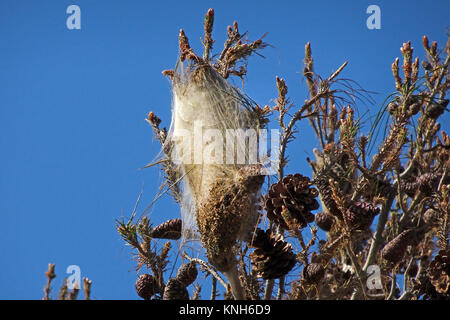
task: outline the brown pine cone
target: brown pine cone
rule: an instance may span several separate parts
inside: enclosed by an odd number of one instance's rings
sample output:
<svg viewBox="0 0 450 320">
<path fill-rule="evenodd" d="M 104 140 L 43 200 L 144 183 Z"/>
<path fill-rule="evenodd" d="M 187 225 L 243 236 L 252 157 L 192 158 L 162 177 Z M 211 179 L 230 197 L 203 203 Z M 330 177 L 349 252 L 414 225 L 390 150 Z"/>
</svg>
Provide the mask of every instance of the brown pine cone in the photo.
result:
<svg viewBox="0 0 450 320">
<path fill-rule="evenodd" d="M 427 107 L 425 111 L 425 115 L 430 118 L 432 119 L 436 119 L 445 111 L 447 104 L 448 106 L 449 100 L 447 99 L 438 99 L 437 101 L 433 102 L 429 105 Z"/>
<path fill-rule="evenodd" d="M 141 274 L 136 281 L 135 286 L 137 294 L 142 298 L 146 300 L 150 300 L 153 295 L 155 294 L 155 290 L 156 282 L 153 276 L 149 274 Z"/>
<path fill-rule="evenodd" d="M 415 115 L 420 111 L 421 103 L 419 102 L 415 102 L 417 103 L 414 103 L 408 107 L 408 115 L 411 116 Z"/>
<path fill-rule="evenodd" d="M 417 185 L 415 181 L 409 181 L 409 182 L 401 180 L 400 185 L 402 191 L 407 195 L 412 198 L 414 197 L 416 192 L 418 189 Z"/>
<path fill-rule="evenodd" d="M 390 102 L 387 106 L 387 109 L 390 114 L 393 115 L 397 112 L 398 106 L 398 104 L 394 102 Z"/>
<path fill-rule="evenodd" d="M 254 270 L 257 272 L 258 276 L 266 280 L 279 278 L 285 275 L 293 268 L 296 263 L 296 257 L 293 252 L 291 244 L 283 240 L 283 236 L 280 234 L 273 234 L 270 230 L 264 231 L 258 228 L 254 235 L 253 240 L 249 246 L 256 249 L 250 255 Z"/>
<path fill-rule="evenodd" d="M 407 248 L 411 241 L 415 231 L 411 229 L 412 230 L 406 230 L 401 233 L 385 245 L 381 252 L 381 256 L 386 260 L 394 264 L 401 262 L 405 253 Z"/>
<path fill-rule="evenodd" d="M 334 216 L 341 218 L 342 214 L 337 205 L 333 197 L 333 193 L 330 186 L 329 179 L 326 174 L 319 173 L 314 180 L 314 182 L 319 192 L 322 203 L 324 204 L 328 212 Z"/>
<path fill-rule="evenodd" d="M 177 240 L 181 238 L 182 226 L 182 220 L 180 219 L 171 219 L 157 226 L 152 230 L 151 235 L 152 238 L 166 239 L 173 240 Z"/>
<path fill-rule="evenodd" d="M 435 226 L 439 223 L 439 212 L 436 210 L 432 208 L 430 208 L 426 210 L 423 216 L 423 219 L 426 224 L 430 226 L 430 227 Z"/>
<path fill-rule="evenodd" d="M 176 279 L 183 283 L 186 287 L 193 283 L 196 280 L 198 273 L 195 262 L 191 262 L 183 264 L 179 267 L 177 274 Z"/>
<path fill-rule="evenodd" d="M 419 171 L 417 167 L 418 166 L 413 166 L 410 171 L 410 172 L 407 177 L 401 179 L 399 185 L 400 183 L 400 188 L 402 192 L 409 196 L 411 198 L 413 198 L 418 190 L 418 186 L 416 182 L 416 180 L 419 175 Z M 403 173 L 405 169 L 404 167 L 400 166 L 399 168 L 398 166 L 399 173 Z M 410 163 L 407 164 L 410 165 Z"/>
<path fill-rule="evenodd" d="M 439 182 L 441 178 L 441 174 L 437 173 L 425 173 L 416 178 L 416 183 L 418 187 L 418 188 L 424 195 L 429 196 L 437 189 Z"/>
<path fill-rule="evenodd" d="M 446 294 L 442 294 L 438 293 L 433 285 L 430 281 L 429 277 L 426 274 L 422 273 L 421 274 L 418 279 L 413 279 L 412 282 L 413 283 L 412 290 L 416 295 L 421 296 L 423 300 L 450 300 L 450 295 Z"/>
<path fill-rule="evenodd" d="M 427 273 L 428 277 L 438 293 L 443 294 L 450 295 L 450 250 L 440 250 L 434 259 L 430 264 L 428 268 Z"/>
<path fill-rule="evenodd" d="M 182 282 L 175 278 L 172 278 L 167 281 L 163 295 L 163 300 L 189 300 L 189 295 L 185 285 Z"/>
<path fill-rule="evenodd" d="M 420 110 L 421 104 L 422 106 L 423 101 L 419 96 L 413 95 L 415 96 L 409 96 L 406 102 L 406 115 L 408 116 L 412 116 L 417 114 Z"/>
<path fill-rule="evenodd" d="M 306 282 L 313 284 L 314 283 L 316 284 L 322 280 L 325 274 L 325 270 L 321 263 L 312 263 L 308 265 L 307 265 L 303 268 L 302 275 Z"/>
<path fill-rule="evenodd" d="M 370 181 L 365 189 L 366 192 L 362 195 L 365 201 L 369 201 L 375 197 L 383 197 L 387 198 L 388 197 L 396 191 L 393 189 L 389 179 L 385 178 L 377 178 L 375 179 Z"/>
<path fill-rule="evenodd" d="M 315 215 L 315 221 L 318 227 L 323 230 L 327 232 L 329 232 L 331 229 L 333 225 L 334 221 L 334 217 L 330 214 L 326 212 L 320 212 Z"/>
<path fill-rule="evenodd" d="M 344 216 L 345 220 L 350 228 L 354 230 L 367 230 L 371 225 L 375 216 L 379 214 L 380 210 L 379 208 L 368 202 L 355 202 L 347 208 Z"/>
<path fill-rule="evenodd" d="M 313 184 L 308 177 L 305 177 L 300 174 L 296 174 L 286 176 L 280 181 L 270 186 L 269 190 L 264 200 L 265 207 L 268 219 L 270 220 L 284 229 L 290 229 L 282 214 L 283 210 L 283 205 L 288 211 L 293 220 L 292 224 L 302 228 L 306 227 L 307 224 L 314 221 L 314 215 L 310 212 L 319 208 L 319 204 L 315 198 L 317 197 L 318 193 L 316 189 L 309 187 Z"/>
</svg>

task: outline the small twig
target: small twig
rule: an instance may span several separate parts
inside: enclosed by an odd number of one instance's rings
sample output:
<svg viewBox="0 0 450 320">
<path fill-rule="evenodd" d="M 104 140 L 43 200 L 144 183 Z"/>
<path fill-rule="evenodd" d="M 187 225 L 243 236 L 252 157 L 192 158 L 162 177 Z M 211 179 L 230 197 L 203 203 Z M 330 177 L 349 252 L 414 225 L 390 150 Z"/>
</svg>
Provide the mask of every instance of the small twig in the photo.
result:
<svg viewBox="0 0 450 320">
<path fill-rule="evenodd" d="M 199 300 L 200 297 L 201 287 L 202 286 L 196 285 L 194 287 L 194 292 L 191 300 Z"/>
<path fill-rule="evenodd" d="M 80 289 L 79 290 L 79 285 L 76 281 L 74 284 L 74 288 L 72 290 L 69 294 L 69 300 L 77 300 L 79 291 Z"/>
<path fill-rule="evenodd" d="M 429 97 L 428 103 L 426 108 L 428 108 L 430 105 L 434 97 L 434 96 L 437 92 L 443 78 L 446 72 L 450 62 L 450 55 L 447 55 L 447 57 L 441 69 L 437 79 L 435 83 L 435 85 L 432 91 L 429 95 L 428 97 Z"/>
<path fill-rule="evenodd" d="M 211 295 L 210 300 L 215 300 L 217 295 L 217 278 L 213 276 L 212 278 L 212 282 Z"/>
<path fill-rule="evenodd" d="M 264 296 L 264 300 L 271 300 L 273 290 L 274 286 L 274 280 L 272 279 L 268 279 L 270 280 L 266 280 Z"/>
<path fill-rule="evenodd" d="M 86 300 L 90 300 L 90 296 L 91 290 L 92 280 L 90 280 L 87 278 L 83 278 L 83 282 L 84 298 Z"/>
<path fill-rule="evenodd" d="M 416 159 L 418 156 L 419 153 L 416 149 L 416 152 L 412 159 L 410 161 L 407 168 L 400 174 L 400 179 L 404 179 L 404 178 L 408 177 L 414 168 L 416 160 Z"/>
<path fill-rule="evenodd" d="M 397 283 L 396 285 L 397 271 L 395 267 L 392 273 L 391 286 L 390 292 L 387 298 L 387 300 L 392 300 L 392 299 L 394 296 L 396 289 Z"/>
<path fill-rule="evenodd" d="M 365 288 L 365 284 L 364 280 L 367 278 L 364 275 L 364 271 L 362 270 L 360 265 L 358 261 L 351 248 L 351 244 L 347 244 L 345 248 L 346 252 L 350 259 L 353 267 L 355 271 L 361 286 L 361 289 L 365 298 L 367 299 L 367 296 Z"/>
<path fill-rule="evenodd" d="M 448 171 L 448 167 L 445 167 L 443 174 L 439 182 L 437 190 L 441 190 L 442 184 L 443 186 L 444 181 L 447 177 Z"/>
<path fill-rule="evenodd" d="M 366 261 L 362 269 L 362 271 L 366 272 L 368 267 L 373 264 L 376 258 L 380 244 L 381 246 L 382 239 L 382 234 L 384 230 L 388 217 L 390 211 L 395 197 L 394 195 L 390 195 L 383 206 L 380 214 L 378 219 L 378 223 L 376 229 L 369 251 Z"/>
<path fill-rule="evenodd" d="M 207 13 L 205 17 L 204 24 L 204 38 L 203 42 L 204 46 L 203 60 L 208 61 L 210 52 L 212 48 L 214 41 L 211 36 L 212 31 L 214 22 L 214 9 L 210 8 Z"/>
<path fill-rule="evenodd" d="M 56 277 L 55 270 L 55 264 L 53 264 L 49 263 L 48 268 L 48 269 L 45 274 L 47 279 L 47 282 L 45 287 L 44 288 L 44 295 L 43 300 L 50 300 L 51 284 L 52 280 Z"/>
<path fill-rule="evenodd" d="M 434 145 L 435 146 L 428 148 L 430 149 L 423 149 L 422 152 L 425 153 L 432 152 L 438 149 L 438 148 L 442 148 L 448 150 L 450 150 L 450 145 L 438 144 Z"/>
<path fill-rule="evenodd" d="M 194 258 L 190 257 L 184 252 L 181 253 L 182 257 L 183 257 L 192 262 L 195 262 L 203 267 L 215 278 L 220 282 L 225 289 L 229 288 L 228 287 L 227 283 L 223 280 L 213 266 L 212 266 L 206 262 L 198 258 Z"/>
<path fill-rule="evenodd" d="M 59 291 L 58 296 L 58 300 L 66 300 L 66 297 L 68 293 L 68 289 L 67 284 L 68 280 L 66 277 Z"/>
<path fill-rule="evenodd" d="M 277 294 L 277 300 L 282 300 L 283 294 L 284 296 L 285 288 L 285 278 L 284 276 L 280 278 L 279 279 L 279 284 Z"/>
<path fill-rule="evenodd" d="M 404 273 L 403 290 L 408 292 L 409 276 L 408 274 L 410 270 L 415 259 L 412 257 L 409 262 L 407 267 Z"/>
<path fill-rule="evenodd" d="M 141 170 L 147 168 L 149 168 L 161 163 L 169 161 L 168 159 L 161 159 L 159 160 L 154 162 L 146 165 L 140 168 L 139 169 Z"/>
<path fill-rule="evenodd" d="M 409 291 L 411 290 L 408 290 L 404 292 L 398 299 L 399 300 L 409 300 L 409 299 L 412 295 L 413 294 Z"/>
<path fill-rule="evenodd" d="M 285 154 L 288 142 L 292 136 L 294 127 L 297 121 L 303 118 L 305 118 L 310 115 L 304 116 L 303 114 L 306 110 L 322 98 L 328 95 L 333 93 L 333 91 L 329 91 L 328 90 L 319 93 L 306 102 L 292 117 L 289 122 L 285 130 L 284 129 L 280 141 L 279 165 L 280 166 L 279 170 L 282 174 L 283 170 L 283 166 L 286 164 Z"/>
<path fill-rule="evenodd" d="M 407 216 L 409 211 L 408 210 L 405 206 L 402 197 L 403 197 L 403 193 L 401 191 L 401 187 L 400 183 L 397 183 L 397 197 L 398 197 L 397 201 L 400 207 L 404 214 L 404 216 Z M 400 181 L 400 178 L 397 172 L 396 173 L 397 177 L 397 181 Z"/>
<path fill-rule="evenodd" d="M 409 215 L 410 212 L 414 212 L 414 210 L 417 205 L 417 204 L 421 202 L 423 198 L 419 191 L 416 195 L 409 206 L 409 207 L 400 218 L 400 223 L 404 223 L 404 222 Z"/>
<path fill-rule="evenodd" d="M 330 82 L 339 75 L 342 70 L 347 66 L 348 62 L 348 60 L 346 61 L 339 67 L 337 71 L 332 74 L 328 79 L 327 81 Z"/>
</svg>

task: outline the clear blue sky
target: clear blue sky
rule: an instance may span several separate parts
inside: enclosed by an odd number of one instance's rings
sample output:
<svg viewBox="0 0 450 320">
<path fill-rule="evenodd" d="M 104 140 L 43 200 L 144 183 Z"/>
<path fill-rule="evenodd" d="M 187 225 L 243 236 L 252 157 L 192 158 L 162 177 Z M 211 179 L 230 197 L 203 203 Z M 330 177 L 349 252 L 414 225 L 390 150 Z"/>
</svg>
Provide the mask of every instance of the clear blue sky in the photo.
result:
<svg viewBox="0 0 450 320">
<path fill-rule="evenodd" d="M 158 169 L 137 170 L 156 156 L 159 148 L 145 119 L 147 111 L 154 110 L 168 126 L 170 118 L 170 85 L 160 71 L 173 67 L 177 58 L 177 36 L 180 28 L 184 28 L 193 46 L 200 50 L 204 13 L 212 6 L 215 10 L 215 49 L 222 49 L 227 26 L 237 19 L 241 31 L 248 30 L 252 40 L 267 32 L 265 40 L 273 46 L 264 50 L 265 59 L 257 57 L 250 60 L 245 91 L 263 106 L 276 96 L 275 75 L 286 78 L 291 99 L 300 103 L 306 98 L 306 87 L 301 75 L 304 44 L 310 40 L 317 71 L 325 77 L 346 60 L 351 61 L 342 75 L 357 81 L 366 89 L 378 92 L 374 97 L 378 104 L 370 106 L 372 115 L 386 96 L 394 90 L 390 64 L 399 56 L 401 43 L 411 40 L 416 54 L 423 58 L 421 39 L 424 33 L 444 47 L 450 14 L 450 1 L 333 1 L 172 1 L 0 0 L 0 212 L 2 229 L 0 233 L 0 299 L 40 299 L 45 281 L 44 273 L 49 262 L 56 263 L 55 292 L 60 287 L 67 265 L 79 265 L 83 276 L 93 279 L 93 299 L 136 299 L 134 263 L 115 230 L 114 219 L 130 214 L 143 184 L 144 194 L 138 212 L 142 212 L 156 194 L 161 180 Z M 310 133 L 301 124 L 299 138 L 291 147 L 288 171 L 311 175 L 304 158 L 311 153 L 314 141 Z M 170 197 L 162 197 L 152 211 L 152 221 L 156 223 L 179 216 L 179 210 Z M 381 7 L 381 30 L 368 30 L 366 8 L 373 3 Z M 81 30 L 68 30 L 66 9 L 71 3 L 81 7 Z"/>
</svg>

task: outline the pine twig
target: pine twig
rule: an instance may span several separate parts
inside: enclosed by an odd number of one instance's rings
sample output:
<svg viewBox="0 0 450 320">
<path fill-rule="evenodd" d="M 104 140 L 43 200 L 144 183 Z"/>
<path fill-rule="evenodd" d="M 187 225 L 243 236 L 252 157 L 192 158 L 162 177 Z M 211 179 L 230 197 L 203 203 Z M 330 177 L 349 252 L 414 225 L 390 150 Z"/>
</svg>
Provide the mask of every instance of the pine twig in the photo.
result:
<svg viewBox="0 0 450 320">
<path fill-rule="evenodd" d="M 45 274 L 47 279 L 47 282 L 44 288 L 44 295 L 43 300 L 50 300 L 51 284 L 52 280 L 56 277 L 55 270 L 55 264 L 48 263 L 48 269 Z"/>
<path fill-rule="evenodd" d="M 192 262 L 194 262 L 200 265 L 208 271 L 213 277 L 217 279 L 225 289 L 229 288 L 228 287 L 227 283 L 223 280 L 213 266 L 212 266 L 206 262 L 198 258 L 193 258 L 189 256 L 184 252 L 180 255 L 188 260 Z"/>
<path fill-rule="evenodd" d="M 90 300 L 91 289 L 92 281 L 87 278 L 83 278 L 83 282 L 84 298 L 86 300 Z"/>
</svg>

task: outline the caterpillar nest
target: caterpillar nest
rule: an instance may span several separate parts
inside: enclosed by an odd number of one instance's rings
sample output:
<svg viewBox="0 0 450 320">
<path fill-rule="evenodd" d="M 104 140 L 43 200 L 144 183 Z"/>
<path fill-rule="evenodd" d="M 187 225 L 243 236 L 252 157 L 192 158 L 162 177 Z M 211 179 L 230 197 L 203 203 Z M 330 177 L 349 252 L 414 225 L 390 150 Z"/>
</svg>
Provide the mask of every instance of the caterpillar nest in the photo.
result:
<svg viewBox="0 0 450 320">
<path fill-rule="evenodd" d="M 259 170 L 262 166 L 256 163 L 254 157 L 258 152 L 249 141 L 247 146 L 245 136 L 258 135 L 263 123 L 250 99 L 229 83 L 207 63 L 193 63 L 186 65 L 179 63 L 172 79 L 172 122 L 168 140 L 173 143 L 172 158 L 182 179 L 182 199 L 181 203 L 184 239 L 192 238 L 199 232 L 202 245 L 205 247 L 209 261 L 219 270 L 225 274 L 235 267 L 233 247 L 237 240 L 245 240 L 257 223 L 260 193 L 264 179 Z M 230 283 L 239 279 L 229 279 Z"/>
<path fill-rule="evenodd" d="M 172 159 L 176 164 L 183 183 L 182 198 L 183 237 L 191 237 L 198 221 L 199 208 L 208 206 L 213 199 L 219 200 L 210 192 L 214 185 L 214 193 L 221 194 L 228 192 L 231 186 L 242 181 L 244 176 L 258 175 L 257 165 L 248 165 L 250 159 L 257 151 L 246 145 L 246 140 L 236 136 L 253 130 L 257 134 L 262 127 L 258 115 L 252 108 L 251 101 L 241 93 L 207 64 L 191 64 L 187 66 L 180 63 L 172 80 L 172 100 L 173 100 L 171 129 L 169 134 L 174 146 L 172 155 Z M 256 215 L 251 206 L 255 207 L 260 187 L 255 185 L 252 194 L 242 194 L 255 200 L 253 204 L 248 206 L 249 215 Z M 241 232 L 236 236 L 240 239 L 245 238 L 245 228 L 238 227 Z M 251 169 L 241 170 L 246 167 Z"/>
</svg>

